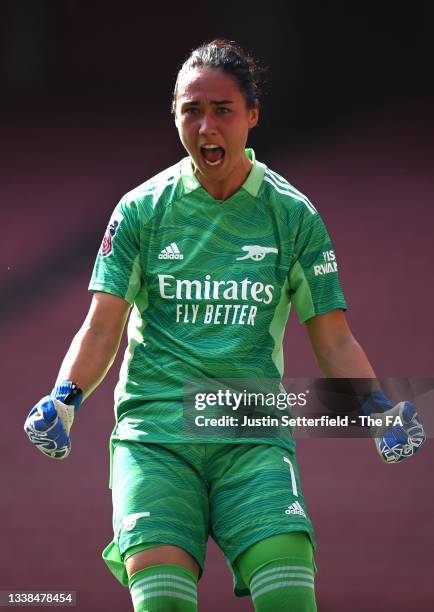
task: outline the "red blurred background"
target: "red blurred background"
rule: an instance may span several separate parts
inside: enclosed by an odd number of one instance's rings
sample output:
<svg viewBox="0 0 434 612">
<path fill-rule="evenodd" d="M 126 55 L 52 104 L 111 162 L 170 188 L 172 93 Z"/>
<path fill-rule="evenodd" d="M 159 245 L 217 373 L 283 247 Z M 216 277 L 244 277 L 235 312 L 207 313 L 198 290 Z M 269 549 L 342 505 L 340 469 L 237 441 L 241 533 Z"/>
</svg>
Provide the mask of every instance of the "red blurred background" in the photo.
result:
<svg viewBox="0 0 434 612">
<path fill-rule="evenodd" d="M 390 11 L 365 5 L 358 11 L 291 1 L 266 14 L 253 14 L 245 7 L 230 8 L 189 6 L 150 12 L 143 2 L 12 0 L 0 3 L 2 102 L 0 191 L 3 223 L 0 275 L 3 421 L 1 429 L 0 590 L 76 590 L 79 611 L 131 610 L 128 593 L 110 575 L 99 556 L 111 536 L 111 501 L 108 486 L 108 441 L 113 422 L 112 394 L 119 366 L 119 357 L 107 378 L 84 406 L 73 428 L 73 453 L 66 463 L 50 462 L 29 445 L 21 428 L 29 408 L 50 389 L 64 354 L 89 305 L 87 286 L 94 259 L 111 211 L 123 193 L 184 156 L 170 114 L 170 97 L 177 69 L 192 47 L 215 36 L 234 38 L 271 67 L 261 124 L 250 140 L 259 159 L 284 175 L 316 204 L 327 224 L 340 260 L 341 278 L 349 306 L 348 321 L 380 377 L 434 377 L 432 315 L 434 303 L 432 276 L 434 213 L 433 8 L 427 4 Z M 430 440 L 418 456 L 399 466 L 382 466 L 369 440 L 303 439 L 297 443 L 304 492 L 317 534 L 317 599 L 320 612 L 433 610 L 432 558 L 434 495 L 432 487 L 433 449 Z M 199 598 L 201 610 L 252 610 L 250 601 L 233 597 L 230 575 L 216 546 L 210 542 Z M 305 332 L 292 314 L 285 341 L 286 377 L 319 376 Z"/>
</svg>

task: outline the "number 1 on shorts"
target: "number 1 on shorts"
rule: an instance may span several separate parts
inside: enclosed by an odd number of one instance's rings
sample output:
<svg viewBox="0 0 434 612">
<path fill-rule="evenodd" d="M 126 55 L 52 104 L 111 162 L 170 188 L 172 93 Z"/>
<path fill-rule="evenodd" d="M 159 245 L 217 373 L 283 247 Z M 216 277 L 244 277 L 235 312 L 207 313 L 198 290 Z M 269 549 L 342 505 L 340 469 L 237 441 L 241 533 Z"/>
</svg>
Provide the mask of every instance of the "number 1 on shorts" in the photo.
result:
<svg viewBox="0 0 434 612">
<path fill-rule="evenodd" d="M 288 457 L 284 456 L 283 455 L 283 460 L 289 465 L 291 478 L 291 482 L 293 494 L 298 497 L 298 493 L 295 475 L 294 469 L 292 463 Z"/>
</svg>

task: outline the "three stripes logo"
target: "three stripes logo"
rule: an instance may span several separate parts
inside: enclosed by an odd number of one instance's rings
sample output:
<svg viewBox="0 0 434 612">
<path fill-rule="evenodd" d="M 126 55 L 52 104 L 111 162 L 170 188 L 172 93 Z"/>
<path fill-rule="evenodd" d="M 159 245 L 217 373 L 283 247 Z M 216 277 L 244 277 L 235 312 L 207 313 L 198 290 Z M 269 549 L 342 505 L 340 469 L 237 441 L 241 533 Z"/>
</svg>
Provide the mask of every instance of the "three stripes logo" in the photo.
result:
<svg viewBox="0 0 434 612">
<path fill-rule="evenodd" d="M 306 517 L 305 511 L 303 509 L 301 505 L 297 500 L 290 505 L 288 507 L 285 511 L 286 516 L 287 515 L 298 515 Z"/>
<path fill-rule="evenodd" d="M 274 190 L 283 195 L 287 195 L 303 203 L 312 215 L 317 213 L 315 208 L 309 199 L 300 192 L 281 176 L 267 168 L 264 177 L 264 181 L 270 184 L 274 189 Z"/>
<path fill-rule="evenodd" d="M 175 242 L 172 242 L 172 243 L 163 249 L 158 256 L 159 259 L 169 260 L 181 260 L 185 257 L 184 256 L 180 251 L 178 247 Z"/>
</svg>

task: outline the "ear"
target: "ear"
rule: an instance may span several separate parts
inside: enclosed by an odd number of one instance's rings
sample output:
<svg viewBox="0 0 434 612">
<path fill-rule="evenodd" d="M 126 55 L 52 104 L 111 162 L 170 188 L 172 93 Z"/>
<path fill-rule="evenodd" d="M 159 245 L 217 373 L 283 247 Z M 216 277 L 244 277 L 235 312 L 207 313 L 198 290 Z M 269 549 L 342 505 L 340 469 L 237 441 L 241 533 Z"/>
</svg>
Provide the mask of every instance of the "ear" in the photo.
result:
<svg viewBox="0 0 434 612">
<path fill-rule="evenodd" d="M 249 129 L 255 128 L 258 123 L 259 119 L 259 107 L 257 104 L 254 108 L 250 109 L 248 109 L 248 121 Z"/>
<path fill-rule="evenodd" d="M 179 122 L 177 109 L 175 104 L 172 103 L 172 113 L 173 115 L 176 128 L 179 128 Z"/>
</svg>

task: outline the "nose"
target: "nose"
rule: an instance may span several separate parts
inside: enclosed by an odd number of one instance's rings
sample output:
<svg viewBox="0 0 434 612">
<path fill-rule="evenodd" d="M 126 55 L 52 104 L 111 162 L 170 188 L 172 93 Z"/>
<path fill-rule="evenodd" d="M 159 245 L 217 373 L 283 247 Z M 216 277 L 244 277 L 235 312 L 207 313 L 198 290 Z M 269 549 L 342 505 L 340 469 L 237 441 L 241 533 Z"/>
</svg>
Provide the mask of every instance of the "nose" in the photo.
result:
<svg viewBox="0 0 434 612">
<path fill-rule="evenodd" d="M 217 128 L 215 118 L 211 112 L 207 112 L 203 114 L 200 125 L 199 132 L 202 135 L 215 135 L 217 132 Z"/>
</svg>

